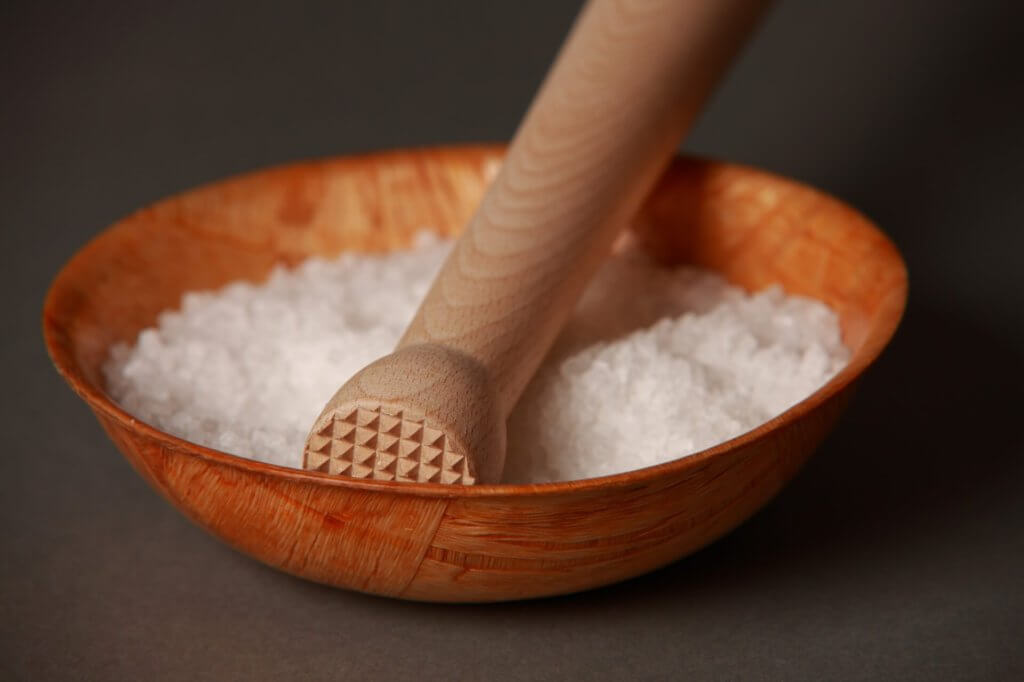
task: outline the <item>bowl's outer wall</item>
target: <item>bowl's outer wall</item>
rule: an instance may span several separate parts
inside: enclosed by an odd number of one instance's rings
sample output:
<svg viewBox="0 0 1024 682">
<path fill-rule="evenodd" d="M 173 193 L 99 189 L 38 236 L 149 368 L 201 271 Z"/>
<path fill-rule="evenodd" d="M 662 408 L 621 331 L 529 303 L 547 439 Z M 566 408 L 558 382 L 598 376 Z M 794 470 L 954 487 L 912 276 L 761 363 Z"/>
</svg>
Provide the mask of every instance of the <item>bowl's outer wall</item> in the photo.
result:
<svg viewBox="0 0 1024 682">
<path fill-rule="evenodd" d="M 778 492 L 830 430 L 849 397 L 855 379 L 878 354 L 896 328 L 906 297 L 906 271 L 892 244 L 861 216 L 837 201 L 801 185 L 747 168 L 690 159 L 675 162 L 633 228 L 661 258 L 713 266 L 751 290 L 777 281 L 791 291 L 825 300 L 839 312 L 852 363 L 823 389 L 768 424 L 709 451 L 645 470 L 595 480 L 536 486 L 492 486 L 463 490 L 403 484 L 366 484 L 270 466 L 208 450 L 157 431 L 122 412 L 102 391 L 101 366 L 110 343 L 131 339 L 188 290 L 214 287 L 238 278 L 259 280 L 277 263 L 294 263 L 314 254 L 333 255 L 344 249 L 383 250 L 407 244 L 418 229 L 429 226 L 452 235 L 464 225 L 501 158 L 500 147 L 472 147 L 395 152 L 302 164 L 231 179 L 162 202 L 125 219 L 85 247 L 59 275 L 47 301 L 44 323 L 48 346 L 59 370 L 92 407 L 104 428 L 135 468 L 189 518 L 235 547 L 279 569 L 315 581 L 378 594 L 433 601 L 492 601 L 569 593 L 635 576 L 690 553 L 734 528 Z"/>
<path fill-rule="evenodd" d="M 737 526 L 776 494 L 828 432 L 845 403 L 846 391 L 825 402 L 814 416 L 785 423 L 769 437 L 704 460 L 695 469 L 625 486 L 578 491 L 570 489 L 543 496 L 519 495 L 449 499 L 324 486 L 206 460 L 189 451 L 141 434 L 101 414 L 103 427 L 138 472 L 187 516 L 234 547 L 286 572 L 319 582 L 379 594 L 431 601 L 492 601 L 562 594 L 612 583 L 654 569 L 702 547 Z"/>
</svg>

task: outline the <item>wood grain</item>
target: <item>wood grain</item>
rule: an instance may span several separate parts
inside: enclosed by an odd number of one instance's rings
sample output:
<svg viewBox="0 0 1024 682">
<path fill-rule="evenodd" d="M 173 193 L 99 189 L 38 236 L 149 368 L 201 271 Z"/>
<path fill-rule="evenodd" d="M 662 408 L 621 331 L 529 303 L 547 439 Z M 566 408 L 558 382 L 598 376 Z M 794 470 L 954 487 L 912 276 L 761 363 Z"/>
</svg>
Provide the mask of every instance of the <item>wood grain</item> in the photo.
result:
<svg viewBox="0 0 1024 682">
<path fill-rule="evenodd" d="M 316 419 L 304 450 L 304 467 L 353 477 L 443 483 L 495 482 L 500 480 L 505 456 L 505 422 L 618 233 L 642 203 L 717 81 L 766 4 L 762 0 L 590 0 L 578 20 L 513 140 L 504 164 L 394 352 L 347 380 Z M 353 433 L 351 415 L 361 413 L 361 405 L 384 406 L 393 414 L 388 418 L 394 424 L 395 433 L 373 435 L 365 428 L 361 440 Z M 405 426 L 389 418 L 412 410 L 428 430 L 441 432 L 436 448 L 399 437 Z"/>
<path fill-rule="evenodd" d="M 852 357 L 849 365 L 820 390 L 766 425 L 714 448 L 657 466 L 603 478 L 550 484 L 450 486 L 355 479 L 269 465 L 204 448 L 162 432 L 122 411 L 104 392 L 100 366 L 111 343 L 134 339 L 163 309 L 176 306 L 185 291 L 214 287 L 236 279 L 260 281 L 276 263 L 295 263 L 311 255 L 332 256 L 343 250 L 380 251 L 407 245 L 425 225 L 453 235 L 466 224 L 503 152 L 498 147 L 462 147 L 393 152 L 300 164 L 222 181 L 166 200 L 123 219 L 84 247 L 61 271 L 48 294 L 44 314 L 44 337 L 57 369 L 90 406 L 128 461 L 165 497 L 200 526 L 263 562 L 303 578 L 371 593 L 434 601 L 490 601 L 569 593 L 635 576 L 694 551 L 737 526 L 780 490 L 833 425 L 858 378 L 894 334 L 906 299 L 906 270 L 895 248 L 868 220 L 844 204 L 806 186 L 750 168 L 696 159 L 676 159 L 631 225 L 642 242 L 666 262 L 687 262 L 717 268 L 735 283 L 753 291 L 771 283 L 827 302 L 837 310 Z"/>
</svg>

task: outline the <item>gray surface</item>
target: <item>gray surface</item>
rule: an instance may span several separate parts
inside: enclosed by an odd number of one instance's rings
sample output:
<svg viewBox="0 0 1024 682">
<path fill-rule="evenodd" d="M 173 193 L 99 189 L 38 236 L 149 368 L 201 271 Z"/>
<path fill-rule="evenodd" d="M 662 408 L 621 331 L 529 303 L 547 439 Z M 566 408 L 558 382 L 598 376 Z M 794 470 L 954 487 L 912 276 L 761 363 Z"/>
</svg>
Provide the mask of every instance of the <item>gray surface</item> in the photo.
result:
<svg viewBox="0 0 1024 682">
<path fill-rule="evenodd" d="M 7 447 L 0 465 L 0 678 L 5 679 L 578 679 L 1023 679 L 1024 443 L 1019 429 L 1024 348 L 1020 150 L 1024 149 L 1018 3 L 873 2 L 789 2 L 778 8 L 710 109 L 689 147 L 800 177 L 844 197 L 878 220 L 905 251 L 912 273 L 912 304 L 897 341 L 869 376 L 841 427 L 779 499 L 723 542 L 650 576 L 582 595 L 527 603 L 476 607 L 429 606 L 377 599 L 305 584 L 236 554 L 185 521 L 135 475 L 47 362 L 38 329 L 43 290 L 63 261 L 114 218 L 164 195 L 234 172 L 299 158 L 429 142 L 508 138 L 575 9 L 575 2 L 322 2 L 298 5 L 169 3 L 4 3 L 0 9 L 0 128 L 2 287 L 7 313 L 1 336 L 6 387 L 1 415 Z"/>
</svg>

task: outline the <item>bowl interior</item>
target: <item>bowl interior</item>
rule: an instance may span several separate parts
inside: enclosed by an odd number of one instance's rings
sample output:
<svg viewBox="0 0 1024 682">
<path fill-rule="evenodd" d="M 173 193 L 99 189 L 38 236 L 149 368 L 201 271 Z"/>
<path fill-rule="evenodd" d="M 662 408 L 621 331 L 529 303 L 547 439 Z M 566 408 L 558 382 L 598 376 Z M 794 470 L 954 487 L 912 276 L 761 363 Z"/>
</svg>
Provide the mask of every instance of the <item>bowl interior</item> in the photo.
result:
<svg viewBox="0 0 1024 682">
<path fill-rule="evenodd" d="M 502 158 L 502 147 L 445 148 L 395 152 L 304 163 L 245 175 L 186 192 L 128 216 L 84 247 L 60 273 L 48 297 L 45 315 L 46 341 L 58 369 L 95 409 L 120 413 L 104 393 L 101 366 L 112 343 L 132 340 L 165 309 L 178 306 L 183 292 L 217 287 L 237 279 L 260 281 L 277 264 L 294 264 L 312 255 L 333 256 L 344 250 L 381 251 L 407 245 L 418 230 L 428 227 L 453 236 L 465 225 Z M 850 207 L 806 186 L 749 168 L 695 159 L 679 159 L 673 164 L 634 223 L 633 229 L 654 255 L 667 262 L 696 264 L 716 269 L 733 282 L 751 291 L 777 282 L 790 292 L 823 300 L 839 313 L 844 341 L 851 351 L 851 364 L 819 392 L 824 395 L 851 381 L 875 358 L 895 330 L 906 299 L 906 272 L 899 255 L 889 240 Z"/>
</svg>

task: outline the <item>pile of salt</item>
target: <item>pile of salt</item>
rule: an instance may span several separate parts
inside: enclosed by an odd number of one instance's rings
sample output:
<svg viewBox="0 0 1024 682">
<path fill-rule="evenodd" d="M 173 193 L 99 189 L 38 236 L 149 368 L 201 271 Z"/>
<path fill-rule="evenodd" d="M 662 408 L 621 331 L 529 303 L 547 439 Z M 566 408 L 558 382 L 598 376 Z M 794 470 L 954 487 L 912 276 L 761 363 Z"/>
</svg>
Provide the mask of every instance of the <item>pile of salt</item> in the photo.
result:
<svg viewBox="0 0 1024 682">
<path fill-rule="evenodd" d="M 818 301 L 787 295 L 775 287 L 750 296 L 711 272 L 688 267 L 665 269 L 635 251 L 625 251 L 609 259 L 597 275 L 510 419 L 505 482 L 534 482 L 588 478 L 647 466 L 699 451 L 756 427 L 813 393 L 848 361 L 835 314 Z M 291 272 L 279 267 L 264 284 L 234 283 L 218 291 L 186 294 L 180 310 L 162 313 L 155 328 L 142 331 L 135 346 L 115 345 L 104 368 L 109 393 L 129 412 L 159 428 L 202 445 L 280 465 L 299 467 L 306 433 L 325 402 L 345 379 L 373 360 L 391 351 L 440 267 L 451 244 L 424 233 L 414 249 L 381 255 L 345 253 L 337 261 L 309 260 Z M 383 320 L 379 311 L 400 312 Z"/>
</svg>

